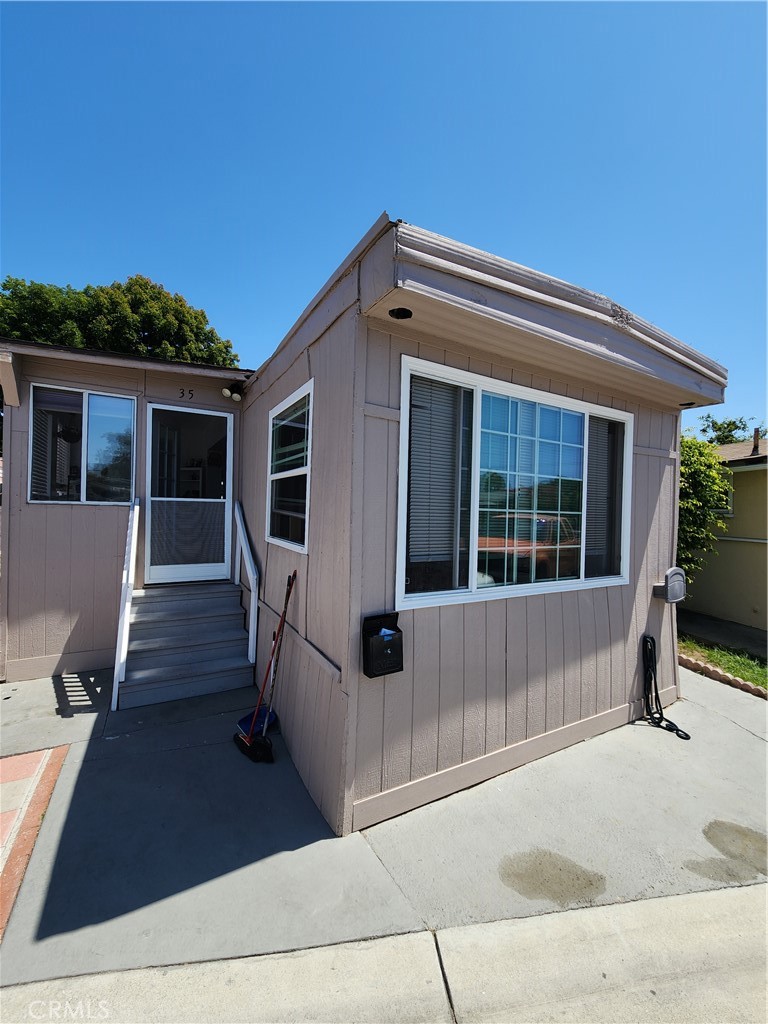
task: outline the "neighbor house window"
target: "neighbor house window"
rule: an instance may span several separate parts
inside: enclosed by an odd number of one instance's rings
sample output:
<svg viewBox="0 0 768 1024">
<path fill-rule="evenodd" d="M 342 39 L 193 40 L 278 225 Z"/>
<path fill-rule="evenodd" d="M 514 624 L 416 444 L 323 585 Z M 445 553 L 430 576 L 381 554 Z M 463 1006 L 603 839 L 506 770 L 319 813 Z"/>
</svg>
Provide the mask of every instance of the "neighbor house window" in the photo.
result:
<svg viewBox="0 0 768 1024">
<path fill-rule="evenodd" d="M 48 388 L 34 385 L 32 389 L 30 464 L 30 501 L 55 502 L 131 503 L 133 483 L 135 403 L 133 399 L 92 392 Z"/>
<path fill-rule="evenodd" d="M 309 483 L 311 459 L 311 436 L 313 381 L 310 381 L 269 413 L 269 466 L 267 496 L 267 540 L 306 553 L 309 504 Z"/>
<path fill-rule="evenodd" d="M 400 528 L 398 540 L 398 600 L 401 607 L 626 582 L 627 575 L 632 415 L 515 386 L 404 356 L 403 367 L 401 458 Z"/>
</svg>

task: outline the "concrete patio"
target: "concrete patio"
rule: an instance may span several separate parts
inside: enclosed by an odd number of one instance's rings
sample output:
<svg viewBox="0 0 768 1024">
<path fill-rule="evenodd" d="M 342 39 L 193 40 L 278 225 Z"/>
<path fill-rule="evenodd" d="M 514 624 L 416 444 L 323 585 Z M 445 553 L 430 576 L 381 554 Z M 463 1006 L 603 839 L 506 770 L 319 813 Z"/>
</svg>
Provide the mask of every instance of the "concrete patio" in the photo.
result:
<svg viewBox="0 0 768 1024">
<path fill-rule="evenodd" d="M 407 935 L 429 961 L 434 969 L 437 940 L 444 970 L 459 981 L 453 934 L 497 921 L 496 947 L 521 919 L 549 918 L 558 935 L 579 908 L 607 908 L 650 900 L 648 916 L 669 897 L 751 886 L 766 879 L 766 702 L 681 669 L 684 699 L 668 710 L 671 717 L 693 736 L 690 743 L 641 722 L 619 729 L 342 840 L 333 836 L 308 796 L 278 738 L 275 765 L 255 765 L 239 754 L 230 738 L 239 712 L 252 701 L 253 689 L 112 715 L 105 712 L 103 679 L 70 681 L 55 692 L 50 680 L 2 686 L 4 755 L 40 745 L 71 744 L 3 941 L 2 978 L 6 986 L 194 962 L 228 960 Z M 471 1013 L 465 1007 L 458 1019 L 527 1019 Z M 750 898 L 760 920 L 764 889 L 759 885 Z M 726 919 L 728 893 L 713 895 Z M 751 942 L 765 950 L 764 924 Z M 400 1015 L 390 1019 L 444 1019 L 438 1016 Z"/>
</svg>

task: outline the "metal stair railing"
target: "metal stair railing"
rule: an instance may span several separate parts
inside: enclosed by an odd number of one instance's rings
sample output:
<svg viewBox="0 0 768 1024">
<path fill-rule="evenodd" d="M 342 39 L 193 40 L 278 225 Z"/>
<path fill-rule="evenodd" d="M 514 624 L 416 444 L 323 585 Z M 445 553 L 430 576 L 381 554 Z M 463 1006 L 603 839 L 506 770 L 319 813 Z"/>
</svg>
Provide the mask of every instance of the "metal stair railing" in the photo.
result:
<svg viewBox="0 0 768 1024">
<path fill-rule="evenodd" d="M 110 709 L 115 712 L 118 708 L 119 686 L 125 679 L 130 619 L 135 573 L 135 560 L 138 534 L 139 516 L 139 501 L 137 497 L 132 504 L 129 515 L 127 532 L 125 556 L 123 570 L 114 673 Z"/>
<path fill-rule="evenodd" d="M 241 505 L 239 501 L 235 502 L 234 513 L 236 528 L 235 573 L 234 583 L 240 585 L 241 558 L 245 566 L 247 576 L 250 589 L 250 601 L 247 615 L 248 619 L 248 659 L 251 664 L 255 664 L 258 627 L 259 573 L 251 548 L 246 529 Z"/>
</svg>

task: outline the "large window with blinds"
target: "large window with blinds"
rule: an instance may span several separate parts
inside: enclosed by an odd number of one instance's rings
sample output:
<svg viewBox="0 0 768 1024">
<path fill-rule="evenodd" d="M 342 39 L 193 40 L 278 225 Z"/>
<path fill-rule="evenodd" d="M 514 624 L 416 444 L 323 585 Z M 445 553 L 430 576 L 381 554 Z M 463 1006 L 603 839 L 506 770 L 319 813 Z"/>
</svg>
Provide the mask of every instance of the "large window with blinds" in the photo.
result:
<svg viewBox="0 0 768 1024">
<path fill-rule="evenodd" d="M 313 381 L 309 381 L 269 413 L 269 460 L 267 490 L 266 540 L 305 553 L 307 549 L 310 484 Z"/>
<path fill-rule="evenodd" d="M 101 393 L 32 385 L 29 469 L 29 500 L 33 502 L 59 502 L 104 504 L 130 503 L 133 494 L 135 415 L 135 399 Z"/>
<path fill-rule="evenodd" d="M 628 578 L 632 414 L 513 385 L 403 356 L 401 449 L 398 554 L 398 604 L 403 607 L 475 600 L 519 594 L 626 583 Z"/>
</svg>

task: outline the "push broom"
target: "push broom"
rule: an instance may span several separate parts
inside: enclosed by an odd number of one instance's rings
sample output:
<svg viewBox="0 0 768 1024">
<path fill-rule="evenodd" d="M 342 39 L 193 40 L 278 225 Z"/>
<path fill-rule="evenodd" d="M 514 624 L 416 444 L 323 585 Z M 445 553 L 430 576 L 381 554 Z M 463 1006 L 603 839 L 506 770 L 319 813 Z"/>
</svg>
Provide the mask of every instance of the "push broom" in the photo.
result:
<svg viewBox="0 0 768 1024">
<path fill-rule="evenodd" d="M 288 577 L 283 610 L 273 640 L 273 644 L 255 709 L 252 714 L 244 716 L 237 724 L 237 730 L 233 736 L 233 740 L 238 749 L 253 761 L 270 763 L 274 760 L 271 741 L 266 734 L 270 721 L 270 717 L 283 634 L 290 597 L 296 578 L 296 570 Z M 263 723 L 259 721 L 267 686 L 271 679 L 269 705 L 264 708 Z"/>
</svg>

